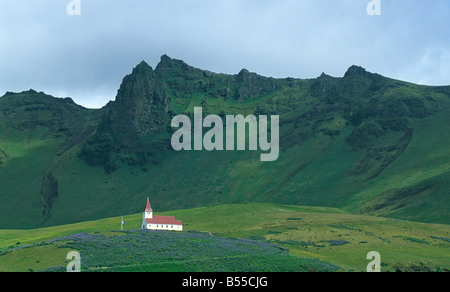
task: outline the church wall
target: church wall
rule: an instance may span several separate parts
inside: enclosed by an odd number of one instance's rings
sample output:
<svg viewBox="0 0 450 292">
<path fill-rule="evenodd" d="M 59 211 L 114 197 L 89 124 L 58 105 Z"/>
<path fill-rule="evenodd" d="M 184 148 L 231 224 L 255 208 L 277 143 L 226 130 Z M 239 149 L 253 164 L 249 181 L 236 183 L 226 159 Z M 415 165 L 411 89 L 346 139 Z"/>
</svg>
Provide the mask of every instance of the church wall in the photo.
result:
<svg viewBox="0 0 450 292">
<path fill-rule="evenodd" d="M 182 231 L 182 225 L 164 224 L 147 224 L 147 228 L 145 229 L 156 230 L 167 230 Z"/>
</svg>

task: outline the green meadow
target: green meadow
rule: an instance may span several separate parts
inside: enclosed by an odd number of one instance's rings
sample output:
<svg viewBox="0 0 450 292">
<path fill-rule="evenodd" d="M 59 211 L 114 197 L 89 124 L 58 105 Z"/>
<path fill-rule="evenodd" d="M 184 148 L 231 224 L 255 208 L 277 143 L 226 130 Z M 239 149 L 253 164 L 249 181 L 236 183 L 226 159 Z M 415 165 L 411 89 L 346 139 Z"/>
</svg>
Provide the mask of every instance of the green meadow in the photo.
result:
<svg viewBox="0 0 450 292">
<path fill-rule="evenodd" d="M 164 248 L 167 256 L 162 255 L 156 244 L 150 245 L 138 240 L 139 232 L 133 233 L 141 225 L 142 213 L 124 216 L 124 232 L 120 232 L 120 217 L 30 230 L 0 230 L 0 271 L 44 271 L 53 267 L 63 270 L 67 264 L 66 255 L 71 250 L 78 250 L 83 258 L 97 257 L 95 264 L 88 264 L 83 270 L 90 271 L 230 271 L 236 270 L 253 271 L 307 271 L 311 270 L 354 271 L 364 271 L 369 262 L 366 258 L 368 251 L 378 251 L 381 256 L 381 269 L 388 272 L 401 271 L 450 271 L 450 225 L 423 223 L 371 216 L 350 214 L 335 208 L 252 203 L 253 204 L 225 205 L 160 213 L 160 215 L 173 215 L 184 223 L 184 232 L 170 232 L 170 239 L 163 236 L 151 239 L 160 244 L 169 239 L 172 244 Z M 77 245 L 63 237 L 81 233 L 102 236 L 103 244 L 112 244 L 108 249 L 94 250 L 85 242 Z M 183 253 L 183 248 L 191 251 L 190 258 L 180 260 L 171 253 Z M 216 251 L 225 249 L 226 253 L 204 257 L 201 253 L 207 250 Z M 111 254 L 120 259 L 120 263 L 107 261 Z M 249 250 L 235 250 L 235 246 L 249 245 Z M 124 242 L 134 241 L 133 249 L 123 246 Z M 223 242 L 232 240 L 233 246 L 221 247 Z M 283 249 L 283 254 L 273 253 L 277 246 Z M 262 243 L 270 244 L 267 250 L 261 248 Z M 144 248 L 148 249 L 145 255 L 139 251 Z M 160 256 L 156 258 L 146 258 L 152 254 Z M 192 237 L 202 233 L 205 238 Z"/>
</svg>

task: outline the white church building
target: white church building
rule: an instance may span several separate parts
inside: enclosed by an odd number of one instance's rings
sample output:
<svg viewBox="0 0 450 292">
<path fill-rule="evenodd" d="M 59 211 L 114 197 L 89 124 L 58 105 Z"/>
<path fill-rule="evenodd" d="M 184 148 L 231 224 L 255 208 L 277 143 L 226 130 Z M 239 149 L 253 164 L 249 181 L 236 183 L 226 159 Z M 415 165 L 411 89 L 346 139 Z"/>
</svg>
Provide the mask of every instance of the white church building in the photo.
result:
<svg viewBox="0 0 450 292">
<path fill-rule="evenodd" d="M 165 230 L 182 231 L 183 227 L 182 222 L 178 220 L 176 220 L 174 216 L 160 216 L 154 215 L 150 203 L 149 198 L 147 198 L 146 208 L 143 213 L 142 229 L 155 230 Z"/>
</svg>

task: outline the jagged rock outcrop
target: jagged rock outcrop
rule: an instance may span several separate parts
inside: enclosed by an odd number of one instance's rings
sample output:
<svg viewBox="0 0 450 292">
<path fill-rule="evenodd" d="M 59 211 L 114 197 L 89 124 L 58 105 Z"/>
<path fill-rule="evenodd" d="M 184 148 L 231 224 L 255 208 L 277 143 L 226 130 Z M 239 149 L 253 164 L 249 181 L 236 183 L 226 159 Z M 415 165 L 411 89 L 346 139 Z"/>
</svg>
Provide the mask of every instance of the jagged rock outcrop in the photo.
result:
<svg viewBox="0 0 450 292">
<path fill-rule="evenodd" d="M 148 163 L 148 158 L 157 152 L 157 145 L 147 145 L 142 138 L 149 135 L 167 132 L 169 128 L 172 112 L 166 86 L 160 79 L 156 78 L 153 69 L 143 61 L 133 69 L 132 73 L 124 78 L 118 91 L 116 99 L 108 104 L 99 124 L 95 135 L 88 140 L 80 155 L 89 165 L 104 165 L 107 172 L 116 170 L 117 154 L 129 154 L 127 162 L 133 164 L 137 163 L 144 164 Z"/>
<path fill-rule="evenodd" d="M 164 83 L 160 80 L 155 78 L 152 68 L 143 61 L 134 68 L 132 73 L 124 78 L 122 83 L 118 91 L 116 99 L 109 109 L 108 118 L 104 120 L 105 125 L 101 125 L 101 130 L 112 132 L 116 142 L 125 146 L 131 143 L 135 143 L 140 136 L 145 136 L 154 133 L 160 133 L 165 132 L 170 121 L 170 117 L 171 109 L 166 89 Z"/>
</svg>

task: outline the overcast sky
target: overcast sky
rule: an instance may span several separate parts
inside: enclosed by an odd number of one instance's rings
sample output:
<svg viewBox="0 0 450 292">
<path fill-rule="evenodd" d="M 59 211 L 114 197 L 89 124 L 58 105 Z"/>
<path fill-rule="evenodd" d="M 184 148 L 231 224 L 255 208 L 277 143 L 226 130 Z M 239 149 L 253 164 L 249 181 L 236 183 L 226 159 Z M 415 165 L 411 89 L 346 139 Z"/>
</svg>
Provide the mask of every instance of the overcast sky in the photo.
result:
<svg viewBox="0 0 450 292">
<path fill-rule="evenodd" d="M 123 77 L 143 59 L 155 68 L 162 54 L 182 60 L 195 67 L 220 73 L 237 74 L 243 67 L 264 76 L 278 77 L 315 78 L 323 72 L 340 78 L 352 64 L 359 65 L 370 71 L 401 80 L 428 85 L 450 85 L 450 0 L 381 0 L 381 15 L 369 16 L 365 8 L 372 0 L 115 0 L 81 0 L 81 15 L 70 16 L 65 9 L 71 0 L 0 0 L 0 97 L 7 91 L 20 92 L 31 88 L 59 97 L 72 97 L 75 102 L 89 108 L 99 108 L 114 99 Z"/>
</svg>

